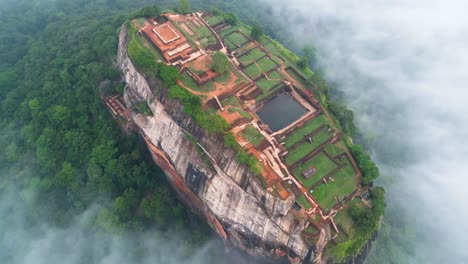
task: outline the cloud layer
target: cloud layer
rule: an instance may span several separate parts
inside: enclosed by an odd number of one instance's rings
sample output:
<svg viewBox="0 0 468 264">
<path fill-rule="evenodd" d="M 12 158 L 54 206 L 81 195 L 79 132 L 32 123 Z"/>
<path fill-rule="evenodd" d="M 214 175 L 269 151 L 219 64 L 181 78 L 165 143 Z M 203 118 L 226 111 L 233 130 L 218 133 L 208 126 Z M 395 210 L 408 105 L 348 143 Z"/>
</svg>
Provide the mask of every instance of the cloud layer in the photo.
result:
<svg viewBox="0 0 468 264">
<path fill-rule="evenodd" d="M 468 263 L 466 248 L 468 227 L 465 223 L 468 219 L 467 200 L 468 146 L 466 142 L 468 131 L 468 34 L 467 2 L 455 0 L 444 1 L 364 0 L 339 1 L 333 0 L 293 0 L 287 1 L 259 0 L 259 3 L 271 5 L 277 15 L 286 22 L 301 21 L 300 25 L 290 25 L 290 34 L 303 44 L 312 43 L 317 48 L 320 62 L 325 68 L 328 79 L 338 83 L 338 90 L 343 91 L 346 103 L 355 113 L 359 128 L 370 141 L 370 147 L 384 174 L 380 182 L 386 187 L 391 208 L 397 208 L 416 232 L 417 241 L 412 241 L 412 248 L 401 249 L 400 253 L 408 256 L 407 260 L 416 263 Z"/>
</svg>

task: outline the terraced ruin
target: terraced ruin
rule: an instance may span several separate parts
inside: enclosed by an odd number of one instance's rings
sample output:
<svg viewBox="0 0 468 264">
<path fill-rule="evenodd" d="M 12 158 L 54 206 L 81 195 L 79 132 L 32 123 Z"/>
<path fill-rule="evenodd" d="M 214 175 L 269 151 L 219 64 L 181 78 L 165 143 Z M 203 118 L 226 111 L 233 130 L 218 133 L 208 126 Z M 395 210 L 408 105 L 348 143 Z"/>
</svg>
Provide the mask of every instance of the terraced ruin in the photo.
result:
<svg viewBox="0 0 468 264">
<path fill-rule="evenodd" d="M 353 223 L 347 211 L 350 205 L 366 208 L 371 208 L 367 187 L 361 187 L 362 175 L 346 144 L 348 138 L 344 135 L 339 126 L 314 94 L 314 84 L 309 80 L 313 72 L 297 65 L 297 57 L 272 39 L 262 36 L 259 40 L 255 40 L 250 36 L 251 28 L 243 24 L 229 25 L 219 16 L 199 12 L 187 15 L 167 13 L 156 19 L 136 19 L 131 22 L 138 29 L 136 37 L 141 45 L 151 48 L 155 57 L 159 62 L 174 66 L 179 70 L 180 78 L 177 82 L 178 86 L 201 98 L 204 110 L 215 112 L 224 118 L 230 125 L 230 131 L 243 150 L 258 159 L 261 168 L 258 177 L 265 190 L 284 200 L 292 195 L 297 198 L 292 210 L 296 218 L 308 221 L 302 233 L 302 237 L 309 245 L 319 248 L 324 246 L 319 240 L 322 229 L 326 226 L 331 226 L 331 240 L 333 244 L 346 241 L 350 235 Z M 224 72 L 217 72 L 212 69 L 213 54 L 220 52 L 227 56 L 229 63 Z"/>
</svg>

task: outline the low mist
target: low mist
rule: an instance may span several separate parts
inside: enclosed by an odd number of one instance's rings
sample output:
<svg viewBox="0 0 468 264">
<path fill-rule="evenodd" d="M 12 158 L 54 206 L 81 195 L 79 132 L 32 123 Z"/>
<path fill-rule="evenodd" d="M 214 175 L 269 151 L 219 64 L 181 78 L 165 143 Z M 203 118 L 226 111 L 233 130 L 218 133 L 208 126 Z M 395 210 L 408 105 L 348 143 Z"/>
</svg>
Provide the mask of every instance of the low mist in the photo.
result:
<svg viewBox="0 0 468 264">
<path fill-rule="evenodd" d="M 323 67 L 328 81 L 336 83 L 334 94 L 354 111 L 356 122 L 370 150 L 381 168 L 382 176 L 377 183 L 386 187 L 389 206 L 386 223 L 390 225 L 390 229 L 377 244 L 371 260 L 385 257 L 378 254 L 384 250 L 392 259 L 387 261 L 394 263 L 468 263 L 466 243 L 468 212 L 466 205 L 468 198 L 466 174 L 468 170 L 468 146 L 465 142 L 468 135 L 468 107 L 466 86 L 468 82 L 466 71 L 468 64 L 468 19 L 465 13 L 468 4 L 464 1 L 369 1 L 306 1 L 296 0 L 286 1 L 258 0 L 263 4 L 271 6 L 276 16 L 288 25 L 290 34 L 303 45 L 312 45 L 316 47 L 319 64 Z"/>
<path fill-rule="evenodd" d="M 72 222 L 61 227 L 49 224 L 45 221 L 32 216 L 28 207 L 29 201 L 35 200 L 34 193 L 26 190 L 19 192 L 9 183 L 1 180 L 0 213 L 2 217 L 0 228 L 0 263 L 23 264 L 61 263 L 66 264 L 97 263 L 101 264 L 132 263 L 157 263 L 180 264 L 190 263 L 201 264 L 216 257 L 215 251 L 222 251 L 221 247 L 213 242 L 202 245 L 196 250 L 189 250 L 185 243 L 183 234 L 164 235 L 156 230 L 147 230 L 143 232 L 130 232 L 120 235 L 112 234 L 102 231 L 96 231 L 92 226 L 101 208 L 95 206 L 81 215 L 74 218 Z"/>
</svg>

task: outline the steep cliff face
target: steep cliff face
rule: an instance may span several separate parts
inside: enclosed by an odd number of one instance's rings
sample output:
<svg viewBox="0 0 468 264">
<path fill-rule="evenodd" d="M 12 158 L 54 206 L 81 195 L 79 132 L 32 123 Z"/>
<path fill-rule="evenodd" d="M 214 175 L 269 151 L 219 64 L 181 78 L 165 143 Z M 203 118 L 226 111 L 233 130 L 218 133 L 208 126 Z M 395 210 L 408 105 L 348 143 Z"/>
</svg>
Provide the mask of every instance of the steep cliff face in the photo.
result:
<svg viewBox="0 0 468 264">
<path fill-rule="evenodd" d="M 127 54 L 127 44 L 128 40 L 127 29 L 123 27 L 120 34 L 117 64 L 122 73 L 127 84 L 124 93 L 125 102 L 130 110 L 135 102 L 145 101 L 154 115 L 147 116 L 132 111 L 132 118 L 146 142 L 156 163 L 163 169 L 180 196 L 190 207 L 204 215 L 211 226 L 225 240 L 226 244 L 238 247 L 253 255 L 289 257 L 291 261 L 303 261 L 309 253 L 309 247 L 299 235 L 304 228 L 304 221 L 297 220 L 289 211 L 294 203 L 293 194 L 287 200 L 283 200 L 263 190 L 257 178 L 249 172 L 247 167 L 237 162 L 235 151 L 225 147 L 222 136 L 212 134 L 200 129 L 184 111 L 180 103 L 167 98 L 167 91 L 159 88 L 157 82 L 145 77 L 135 68 Z"/>
</svg>

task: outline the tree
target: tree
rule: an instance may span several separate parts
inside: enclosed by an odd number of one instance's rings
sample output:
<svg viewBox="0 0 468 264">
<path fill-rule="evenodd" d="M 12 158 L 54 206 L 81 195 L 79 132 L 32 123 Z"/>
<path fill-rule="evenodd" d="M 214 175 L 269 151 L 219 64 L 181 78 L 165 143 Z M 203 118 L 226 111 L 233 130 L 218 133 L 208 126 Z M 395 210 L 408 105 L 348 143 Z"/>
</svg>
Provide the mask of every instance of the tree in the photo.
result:
<svg viewBox="0 0 468 264">
<path fill-rule="evenodd" d="M 353 145 L 349 148 L 352 154 L 356 160 L 360 169 L 361 169 L 363 176 L 363 182 L 367 184 L 372 182 L 374 180 L 379 176 L 379 169 L 368 154 L 364 151 L 363 147 L 359 145 Z"/>
<path fill-rule="evenodd" d="M 212 57 L 211 69 L 216 72 L 220 74 L 221 74 L 225 73 L 228 67 L 229 63 L 228 59 L 226 55 L 218 51 L 219 52 L 215 52 Z"/>
<path fill-rule="evenodd" d="M 158 5 L 154 5 L 150 6 L 146 6 L 142 8 L 136 13 L 132 17 L 136 18 L 141 17 L 149 18 L 156 17 L 160 15 L 160 9 Z"/>
<path fill-rule="evenodd" d="M 171 86 L 176 84 L 176 82 L 180 77 L 179 73 L 176 67 L 166 65 L 162 65 L 159 71 L 159 76 L 166 85 Z"/>
<path fill-rule="evenodd" d="M 302 56 L 298 62 L 297 61 L 298 66 L 302 68 L 306 68 L 308 65 L 309 61 L 307 57 L 306 56 Z"/>
<path fill-rule="evenodd" d="M 179 3 L 178 10 L 180 13 L 184 13 L 184 14 L 189 12 L 190 10 L 190 2 L 187 0 L 179 0 Z"/>
<path fill-rule="evenodd" d="M 55 105 L 49 109 L 49 117 L 52 123 L 57 124 L 62 124 L 71 118 L 71 114 L 69 108 L 64 106 L 59 105 Z"/>
<path fill-rule="evenodd" d="M 329 102 L 329 109 L 332 114 L 337 118 L 345 133 L 346 133 L 351 136 L 354 136 L 357 130 L 354 123 L 354 114 L 353 112 L 342 105 L 334 102 Z"/>
<path fill-rule="evenodd" d="M 233 13 L 227 13 L 223 15 L 223 17 L 226 23 L 233 26 L 234 24 L 235 26 L 238 22 L 238 19 L 236 15 Z"/>
<path fill-rule="evenodd" d="M 261 27 L 259 25 L 255 24 L 252 28 L 250 36 L 255 40 L 259 40 L 263 35 L 263 31 Z"/>
<path fill-rule="evenodd" d="M 212 7 L 210 10 L 210 12 L 211 14 L 216 16 L 221 15 L 222 15 L 222 11 L 221 11 L 217 8 L 216 7 Z"/>
<path fill-rule="evenodd" d="M 306 46 L 303 50 L 304 57 L 305 56 L 308 60 L 308 62 L 312 64 L 312 67 L 316 66 L 315 63 L 317 59 L 316 56 L 316 51 L 314 47 L 312 46 Z"/>
</svg>

